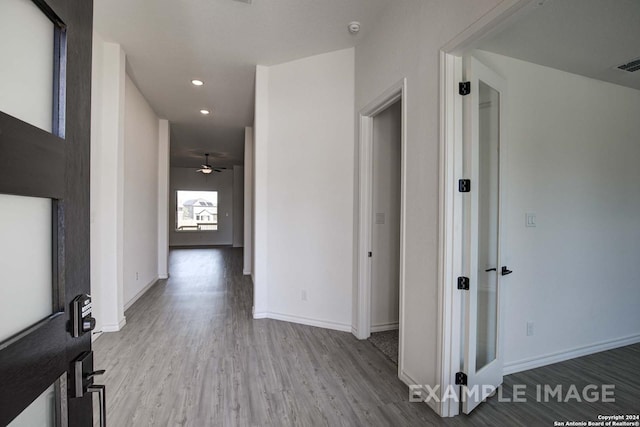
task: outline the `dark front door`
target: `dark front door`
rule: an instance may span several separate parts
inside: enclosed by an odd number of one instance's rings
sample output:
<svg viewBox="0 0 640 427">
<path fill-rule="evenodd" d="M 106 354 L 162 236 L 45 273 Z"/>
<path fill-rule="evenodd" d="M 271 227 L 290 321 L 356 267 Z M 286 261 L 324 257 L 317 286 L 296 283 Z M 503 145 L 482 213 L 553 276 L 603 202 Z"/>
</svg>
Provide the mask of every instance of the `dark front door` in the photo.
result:
<svg viewBox="0 0 640 427">
<path fill-rule="evenodd" d="M 0 425 L 51 425 L 92 426 L 92 398 L 89 392 L 77 398 L 75 367 L 86 370 L 80 381 L 91 382 L 91 310 L 90 297 L 76 298 L 90 293 L 89 254 L 89 177 L 92 11 L 92 0 L 0 0 Z M 73 320 L 73 301 L 78 302 L 81 324 Z M 73 363 L 82 356 L 85 364 Z"/>
</svg>

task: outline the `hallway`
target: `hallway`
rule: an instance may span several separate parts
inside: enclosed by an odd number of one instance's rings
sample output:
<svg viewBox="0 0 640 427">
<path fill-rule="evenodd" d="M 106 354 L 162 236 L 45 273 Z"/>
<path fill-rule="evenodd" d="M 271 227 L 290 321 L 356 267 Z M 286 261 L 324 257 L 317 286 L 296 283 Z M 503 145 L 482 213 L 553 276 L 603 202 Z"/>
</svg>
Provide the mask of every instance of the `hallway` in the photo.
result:
<svg viewBox="0 0 640 427">
<path fill-rule="evenodd" d="M 100 382 L 106 384 L 108 424 L 114 426 L 310 426 L 399 426 L 432 425 L 462 426 L 473 425 L 553 425 L 553 420 L 594 419 L 599 414 L 628 412 L 634 407 L 633 390 L 640 386 L 637 375 L 630 375 L 640 363 L 640 345 L 629 346 L 505 377 L 505 387 L 525 383 L 532 392 L 537 384 L 615 384 L 616 403 L 534 403 L 533 394 L 528 393 L 529 403 L 500 403 L 493 397 L 470 415 L 442 420 L 424 404 L 408 402 L 408 388 L 397 379 L 396 365 L 367 341 L 359 341 L 351 334 L 268 319 L 254 321 L 251 316 L 252 288 L 250 279 L 242 274 L 242 249 L 218 249 L 177 249 L 170 252 L 170 279 L 158 283 L 127 311 L 127 326 L 119 333 L 104 333 L 94 344 L 96 366 L 107 370 Z"/>
<path fill-rule="evenodd" d="M 273 320 L 255 320 L 251 318 L 252 288 L 249 276 L 242 276 L 242 249 L 177 249 L 170 252 L 170 279 L 157 284 L 127 312 L 127 325 L 121 332 L 104 334 L 95 342 L 96 364 L 107 371 L 102 380 L 107 386 L 108 420 L 114 426 L 173 425 L 202 426 L 367 425 L 412 425 L 438 422 L 439 418 L 425 405 L 408 402 L 408 389 L 397 379 L 396 366 L 367 341 L 358 341 L 352 334 Z"/>
</svg>

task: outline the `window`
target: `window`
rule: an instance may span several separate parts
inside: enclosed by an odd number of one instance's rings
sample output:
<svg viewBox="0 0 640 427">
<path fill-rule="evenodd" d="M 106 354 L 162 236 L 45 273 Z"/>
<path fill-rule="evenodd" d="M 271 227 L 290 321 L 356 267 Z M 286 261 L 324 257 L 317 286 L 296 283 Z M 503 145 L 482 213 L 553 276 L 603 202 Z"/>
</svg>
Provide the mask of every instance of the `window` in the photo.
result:
<svg viewBox="0 0 640 427">
<path fill-rule="evenodd" d="M 214 231 L 218 229 L 218 191 L 194 191 L 178 190 L 176 193 L 177 200 L 176 219 L 176 231 Z"/>
</svg>

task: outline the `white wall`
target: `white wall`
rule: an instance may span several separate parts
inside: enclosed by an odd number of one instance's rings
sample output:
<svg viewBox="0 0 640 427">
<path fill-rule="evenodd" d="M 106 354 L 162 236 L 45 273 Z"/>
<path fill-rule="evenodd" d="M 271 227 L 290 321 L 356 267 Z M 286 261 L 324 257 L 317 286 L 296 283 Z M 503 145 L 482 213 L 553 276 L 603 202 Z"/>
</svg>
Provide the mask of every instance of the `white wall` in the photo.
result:
<svg viewBox="0 0 640 427">
<path fill-rule="evenodd" d="M 452 0 L 437 2 L 429 2 L 422 0 L 397 0 L 380 15 L 377 25 L 370 26 L 366 37 L 356 46 L 355 59 L 356 81 L 355 100 L 356 112 L 362 109 L 385 91 L 403 78 L 407 78 L 406 217 L 405 267 L 404 324 L 405 346 L 400 363 L 404 370 L 399 375 L 405 381 L 417 384 L 438 384 L 440 373 L 437 368 L 438 348 L 438 260 L 439 110 L 439 49 L 500 1 L 496 0 Z M 354 295 L 358 294 L 354 280 Z"/>
<path fill-rule="evenodd" d="M 640 180 L 640 146 L 637 142 L 640 131 L 640 91 L 598 81 L 487 52 L 477 52 L 479 59 L 507 79 L 508 90 L 505 102 L 508 114 L 503 145 L 508 158 L 503 170 L 505 185 L 505 264 L 515 270 L 503 287 L 505 298 L 505 362 L 508 373 L 617 345 L 640 341 L 640 312 L 637 308 L 640 292 L 637 282 L 640 272 L 640 214 L 640 187 L 633 184 Z M 537 228 L 525 228 L 526 212 L 536 213 Z M 534 321 L 534 336 L 526 336 L 527 321 Z"/>
<path fill-rule="evenodd" d="M 97 321 L 96 330 L 109 331 L 117 331 L 125 325 L 123 290 L 123 248 L 124 226 L 123 220 L 124 196 L 124 167 L 125 53 L 118 44 L 105 42 L 100 35 L 94 32 L 93 37 L 91 139 L 91 176 L 90 180 L 91 206 L 90 248 L 91 252 L 91 285 L 93 304 L 93 314 Z"/>
<path fill-rule="evenodd" d="M 243 247 L 244 243 L 244 167 L 240 166 L 234 166 L 233 169 L 233 247 Z"/>
<path fill-rule="evenodd" d="M 253 180 L 254 170 L 253 147 L 253 128 L 246 126 L 245 131 L 244 174 L 244 231 L 243 274 L 248 275 L 252 273 L 253 255 L 253 219 L 254 201 Z"/>
<path fill-rule="evenodd" d="M 269 317 L 351 331 L 353 219 L 354 50 L 346 49 L 274 66 L 268 68 L 258 67 L 255 132 L 256 192 L 256 317 Z M 263 261 L 266 274 L 259 267 Z"/>
<path fill-rule="evenodd" d="M 170 181 L 170 215 L 169 226 L 170 246 L 195 246 L 218 245 L 233 245 L 233 170 L 229 169 L 221 172 L 214 172 L 208 175 L 197 173 L 194 168 L 180 168 L 172 167 Z M 176 217 L 176 190 L 193 190 L 218 191 L 218 231 L 197 231 L 179 232 L 175 231 Z"/>
<path fill-rule="evenodd" d="M 158 201 L 159 119 L 128 75 L 125 84 L 124 157 L 124 253 L 124 298 L 125 308 L 149 286 L 158 279 Z"/>
<path fill-rule="evenodd" d="M 166 242 L 167 217 L 166 203 L 164 213 L 159 207 L 165 203 L 162 199 L 168 188 L 168 183 L 169 123 L 165 120 L 159 120 L 147 102 L 126 74 L 126 56 L 120 45 L 107 42 L 98 34 L 93 33 L 91 143 L 91 282 L 94 315 L 97 321 L 96 329 L 107 332 L 118 331 L 127 323 L 123 312 L 166 271 L 166 245 L 164 252 L 157 242 Z M 159 231 L 164 222 L 165 236 Z"/>
<path fill-rule="evenodd" d="M 401 181 L 401 102 L 397 102 L 373 118 L 373 149 L 372 216 L 372 249 L 371 300 L 371 331 L 376 332 L 398 328 L 400 276 L 399 264 L 400 256 L 400 211 L 401 199 L 400 195 Z"/>
</svg>

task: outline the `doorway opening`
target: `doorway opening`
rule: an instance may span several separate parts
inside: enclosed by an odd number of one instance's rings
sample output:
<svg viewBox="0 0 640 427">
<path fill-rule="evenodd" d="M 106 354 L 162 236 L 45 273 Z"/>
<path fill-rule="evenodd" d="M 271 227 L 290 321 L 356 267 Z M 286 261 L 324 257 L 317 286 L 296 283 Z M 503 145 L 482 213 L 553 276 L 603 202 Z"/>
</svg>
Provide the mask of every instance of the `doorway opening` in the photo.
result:
<svg viewBox="0 0 640 427">
<path fill-rule="evenodd" d="M 370 342 L 397 365 L 398 359 L 399 296 L 400 238 L 400 193 L 401 141 L 402 133 L 401 128 L 402 112 L 399 100 L 373 117 L 372 195 L 371 268 L 371 297 Z"/>
<path fill-rule="evenodd" d="M 353 332 L 359 339 L 371 338 L 372 343 L 398 365 L 399 378 L 403 379 L 402 360 L 403 336 L 403 313 L 405 206 L 405 182 L 406 146 L 405 142 L 406 108 L 406 81 L 403 79 L 384 92 L 360 112 L 359 161 L 358 237 L 356 317 Z"/>
</svg>

